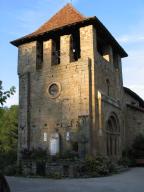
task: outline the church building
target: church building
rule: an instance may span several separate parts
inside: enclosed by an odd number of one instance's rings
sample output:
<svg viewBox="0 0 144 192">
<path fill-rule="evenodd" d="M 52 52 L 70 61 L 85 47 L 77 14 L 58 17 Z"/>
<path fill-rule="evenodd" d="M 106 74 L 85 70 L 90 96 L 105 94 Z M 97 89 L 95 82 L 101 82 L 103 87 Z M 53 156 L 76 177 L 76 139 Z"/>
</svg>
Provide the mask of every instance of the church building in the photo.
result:
<svg viewBox="0 0 144 192">
<path fill-rule="evenodd" d="M 24 148 L 28 150 L 42 148 L 50 155 L 62 154 L 68 151 L 72 151 L 78 154 L 80 158 L 90 155 L 96 156 L 98 154 L 106 155 L 113 158 L 117 158 L 121 157 L 122 151 L 131 145 L 136 135 L 144 131 L 144 101 L 135 93 L 129 89 L 123 86 L 122 67 L 122 59 L 128 56 L 125 51 L 97 17 L 85 17 L 70 4 L 67 4 L 51 18 L 38 29 L 30 34 L 11 42 L 14 46 L 18 47 L 18 65 L 19 87 L 19 139 L 18 146 L 19 154 Z"/>
</svg>

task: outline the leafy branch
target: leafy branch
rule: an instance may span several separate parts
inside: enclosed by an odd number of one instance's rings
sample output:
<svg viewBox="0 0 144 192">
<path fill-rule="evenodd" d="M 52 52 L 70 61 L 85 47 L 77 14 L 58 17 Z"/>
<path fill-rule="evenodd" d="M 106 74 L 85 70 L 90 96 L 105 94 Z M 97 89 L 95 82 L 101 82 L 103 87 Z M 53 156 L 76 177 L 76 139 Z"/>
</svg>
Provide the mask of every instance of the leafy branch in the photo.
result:
<svg viewBox="0 0 144 192">
<path fill-rule="evenodd" d="M 4 91 L 2 85 L 2 81 L 0 81 L 0 105 L 2 105 L 3 107 L 3 105 L 6 101 L 12 94 L 13 96 L 15 92 L 15 88 L 13 85 L 8 91 Z"/>
</svg>

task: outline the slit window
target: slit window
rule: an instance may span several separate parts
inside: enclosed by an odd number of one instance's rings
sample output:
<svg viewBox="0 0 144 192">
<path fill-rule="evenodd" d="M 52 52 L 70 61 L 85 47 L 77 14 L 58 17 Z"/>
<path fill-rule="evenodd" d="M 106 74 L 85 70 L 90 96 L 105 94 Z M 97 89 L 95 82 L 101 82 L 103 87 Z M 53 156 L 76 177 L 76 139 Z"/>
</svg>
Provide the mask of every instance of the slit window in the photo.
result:
<svg viewBox="0 0 144 192">
<path fill-rule="evenodd" d="M 52 65 L 55 65 L 60 64 L 60 37 L 58 37 L 52 40 Z"/>
<path fill-rule="evenodd" d="M 109 79 L 106 79 L 106 83 L 107 95 L 110 96 L 110 83 Z"/>
<path fill-rule="evenodd" d="M 36 69 L 38 70 L 42 68 L 43 58 L 43 41 L 37 41 L 36 50 Z"/>
<path fill-rule="evenodd" d="M 77 61 L 80 57 L 81 56 L 80 53 L 80 34 L 79 30 L 77 30 L 73 33 L 72 34 L 70 40 L 70 61 L 72 62 Z"/>
</svg>

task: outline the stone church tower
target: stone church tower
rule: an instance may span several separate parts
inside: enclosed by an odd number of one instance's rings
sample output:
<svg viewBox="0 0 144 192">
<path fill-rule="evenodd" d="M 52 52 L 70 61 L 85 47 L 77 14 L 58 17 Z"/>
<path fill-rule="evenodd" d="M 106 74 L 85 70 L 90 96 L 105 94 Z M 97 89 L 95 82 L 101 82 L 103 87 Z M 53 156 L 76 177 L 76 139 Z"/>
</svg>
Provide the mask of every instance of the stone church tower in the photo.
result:
<svg viewBox="0 0 144 192">
<path fill-rule="evenodd" d="M 43 148 L 51 155 L 68 151 L 74 151 L 78 153 L 81 158 L 88 154 L 96 155 L 100 153 L 104 155 L 119 157 L 125 144 L 124 96 L 122 75 L 121 58 L 127 57 L 127 54 L 101 22 L 95 17 L 85 17 L 76 10 L 71 4 L 68 4 L 58 12 L 48 21 L 37 30 L 31 34 L 10 42 L 18 48 L 19 100 L 20 109 L 19 114 L 19 151 L 26 149 L 32 149 Z"/>
</svg>

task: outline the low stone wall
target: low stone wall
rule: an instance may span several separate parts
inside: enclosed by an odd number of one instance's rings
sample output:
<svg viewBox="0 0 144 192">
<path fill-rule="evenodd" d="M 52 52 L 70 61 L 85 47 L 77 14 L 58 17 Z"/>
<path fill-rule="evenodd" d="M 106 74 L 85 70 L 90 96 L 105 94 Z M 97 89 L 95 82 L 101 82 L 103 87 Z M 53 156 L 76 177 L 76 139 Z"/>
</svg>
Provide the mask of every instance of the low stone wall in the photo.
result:
<svg viewBox="0 0 144 192">
<path fill-rule="evenodd" d="M 36 168 L 37 170 L 36 166 L 36 162 L 30 161 L 23 161 L 22 163 L 21 161 L 22 169 L 22 174 L 26 176 L 31 175 L 36 175 Z"/>
<path fill-rule="evenodd" d="M 42 176 L 54 178 L 71 177 L 71 178 L 75 177 L 79 177 L 81 175 L 80 173 L 80 169 L 82 165 L 82 163 L 80 162 L 61 162 L 50 163 L 46 162 L 42 161 L 44 162 L 25 161 L 23 161 L 22 164 L 22 174 L 26 176 Z"/>
</svg>

